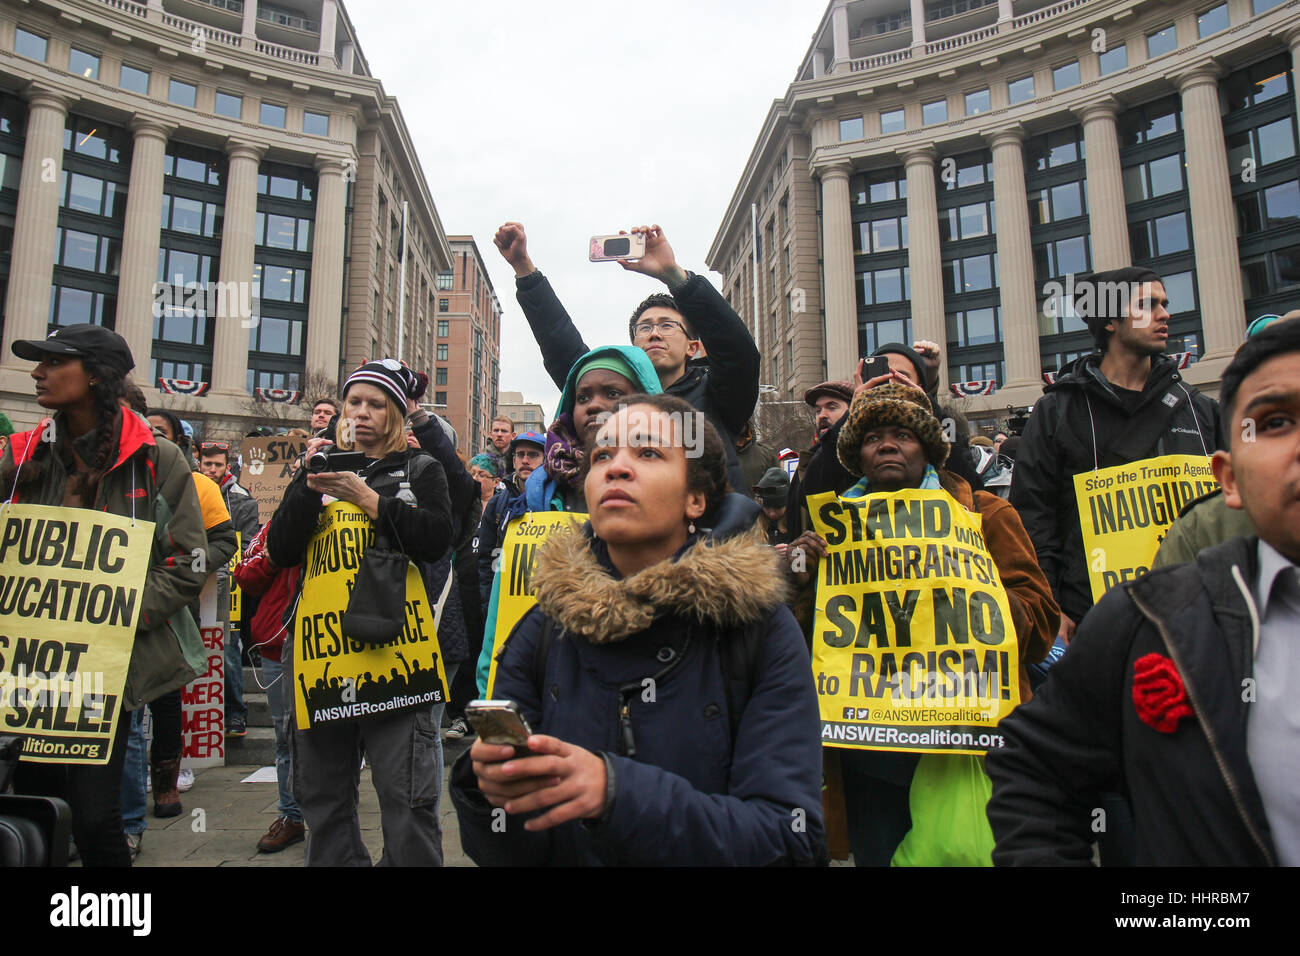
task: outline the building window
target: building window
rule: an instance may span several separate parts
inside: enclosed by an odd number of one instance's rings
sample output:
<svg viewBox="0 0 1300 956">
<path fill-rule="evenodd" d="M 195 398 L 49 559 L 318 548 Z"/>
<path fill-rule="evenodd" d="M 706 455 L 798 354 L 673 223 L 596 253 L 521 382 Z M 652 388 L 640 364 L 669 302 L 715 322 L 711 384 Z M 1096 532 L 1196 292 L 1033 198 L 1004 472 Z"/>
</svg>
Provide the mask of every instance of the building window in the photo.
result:
<svg viewBox="0 0 1300 956">
<path fill-rule="evenodd" d="M 69 53 L 69 72 L 84 78 L 98 81 L 99 75 L 100 57 L 94 54 L 72 47 Z"/>
<path fill-rule="evenodd" d="M 441 344 L 438 344 L 436 348 L 436 361 L 447 361 L 449 358 L 449 345 L 445 343 Z"/>
<path fill-rule="evenodd" d="M 303 129 L 304 133 L 311 135 L 324 136 L 328 136 L 329 132 L 329 115 L 308 111 L 304 111 L 304 124 Z"/>
<path fill-rule="evenodd" d="M 1085 158 L 1083 136 L 1081 127 L 1076 126 L 1055 131 L 1047 135 L 1036 137 L 1028 142 L 1025 147 L 1026 165 L 1029 169 L 1041 171 L 1075 162 Z"/>
<path fill-rule="evenodd" d="M 449 299 L 445 298 L 438 298 L 438 310 L 441 314 L 449 311 Z"/>
<path fill-rule="evenodd" d="M 1002 340 L 999 333 L 1000 317 L 1000 310 L 997 306 L 949 313 L 946 318 L 947 324 L 948 344 L 950 348 L 997 344 Z"/>
<path fill-rule="evenodd" d="M 435 391 L 435 405 L 443 407 L 447 405 L 447 391 Z"/>
<path fill-rule="evenodd" d="M 945 98 L 940 100 L 922 104 L 922 117 L 923 125 L 930 125 L 947 121 L 947 102 Z"/>
<path fill-rule="evenodd" d="M 14 49 L 15 53 L 28 58 L 44 62 L 47 54 L 47 38 L 18 27 L 16 28 Z"/>
<path fill-rule="evenodd" d="M 259 168 L 258 181 L 258 194 L 274 198 L 311 202 L 316 175 L 307 169 L 264 162 Z"/>
<path fill-rule="evenodd" d="M 119 86 L 123 89 L 143 95 L 148 95 L 150 72 L 127 65 L 121 64 Z"/>
<path fill-rule="evenodd" d="M 1176 28 L 1173 24 L 1159 31 L 1146 35 L 1148 59 L 1152 59 L 1156 57 L 1172 51 L 1177 48 Z"/>
<path fill-rule="evenodd" d="M 271 301 L 289 303 L 305 304 L 309 283 L 309 270 L 301 267 L 291 267 L 259 263 L 255 263 L 253 274 L 253 297 Z"/>
<path fill-rule="evenodd" d="M 435 378 L 435 385 L 444 385 L 444 386 L 448 384 L 448 370 L 444 367 L 440 367 L 436 369 Z"/>
<path fill-rule="evenodd" d="M 305 253 L 309 253 L 311 248 L 310 237 L 312 226 L 312 220 L 282 214 L 257 212 L 255 224 L 255 242 L 268 248 L 288 250 Z"/>
<path fill-rule="evenodd" d="M 1099 62 L 1100 74 L 1104 76 L 1128 67 L 1126 43 L 1105 51 L 1099 55 Z"/>
<path fill-rule="evenodd" d="M 981 202 L 940 210 L 939 223 L 940 242 L 961 240 L 991 235 L 995 219 L 995 214 L 992 202 Z"/>
<path fill-rule="evenodd" d="M 1174 214 L 1153 219 L 1129 223 L 1130 244 L 1133 260 L 1149 259 L 1180 252 L 1184 252 L 1190 250 L 1190 235 L 1186 212 L 1179 212 Z"/>
<path fill-rule="evenodd" d="M 1035 94 L 1034 89 L 1034 79 L 1031 74 L 1008 83 L 1009 104 L 1013 105 L 1033 99 Z"/>
<path fill-rule="evenodd" d="M 453 273 L 449 270 L 445 270 L 438 273 L 436 279 L 436 286 L 438 290 L 445 291 L 453 289 Z"/>
<path fill-rule="evenodd" d="M 986 88 L 965 95 L 965 115 L 970 116 L 977 115 L 991 111 L 991 101 L 990 90 Z"/>
<path fill-rule="evenodd" d="M 130 154 L 130 140 L 124 131 L 108 126 L 97 120 L 93 120 L 83 117 L 69 117 L 66 123 L 64 133 L 64 149 L 72 151 L 79 155 L 109 162 L 115 164 L 121 164 L 123 157 Z"/>
<path fill-rule="evenodd" d="M 1030 227 L 1086 215 L 1088 211 L 1087 204 L 1086 183 L 1082 181 L 1071 181 L 1054 186 L 1033 191 L 1028 195 Z"/>
<path fill-rule="evenodd" d="M 1078 85 L 1080 80 L 1079 64 L 1077 60 L 1053 69 L 1053 88 L 1057 91 Z"/>
<path fill-rule="evenodd" d="M 903 131 L 906 127 L 904 110 L 901 108 L 893 110 L 880 112 L 881 130 L 882 135 L 890 134 Z"/>
<path fill-rule="evenodd" d="M 1254 15 L 1260 14 L 1280 5 L 1284 0 L 1253 0 L 1252 11 Z"/>
<path fill-rule="evenodd" d="M 176 79 L 169 79 L 169 87 L 168 98 L 171 103 L 185 107 L 193 108 L 196 101 L 196 86 Z"/>
<path fill-rule="evenodd" d="M 942 191 L 949 191 L 993 183 L 993 176 L 991 154 L 986 151 L 979 151 L 952 158 L 955 165 L 947 163 L 947 158 L 938 165 L 938 188 Z"/>
<path fill-rule="evenodd" d="M 215 114 L 238 120 L 242 118 L 242 97 L 238 95 L 217 91 L 215 103 Z"/>
<path fill-rule="evenodd" d="M 281 105 L 262 101 L 260 105 L 259 122 L 263 125 L 284 129 L 286 122 L 286 108 Z"/>
<path fill-rule="evenodd" d="M 984 254 L 947 261 L 943 265 L 943 269 L 946 295 L 955 295 L 992 289 L 997 285 L 996 254 Z"/>
<path fill-rule="evenodd" d="M 1197 16 L 1198 37 L 1203 38 L 1226 29 L 1229 25 L 1228 5 L 1223 3 L 1209 9 Z"/>
<path fill-rule="evenodd" d="M 870 254 L 896 251 L 908 248 L 908 218 L 903 216 L 859 222 L 855 237 L 855 254 Z"/>
<path fill-rule="evenodd" d="M 904 266 L 900 268 L 884 269 L 860 274 L 860 281 L 857 286 L 858 303 L 859 307 L 905 301 L 910 298 L 910 269 Z"/>
<path fill-rule="evenodd" d="M 864 126 L 862 117 L 854 117 L 856 118 L 842 119 L 839 122 L 839 140 L 843 142 L 862 139 L 864 135 Z"/>
<path fill-rule="evenodd" d="M 912 342 L 912 338 L 910 318 L 904 317 L 890 320 L 870 321 L 863 322 L 862 354 L 868 354 L 881 345 L 892 342 Z"/>
<path fill-rule="evenodd" d="M 303 352 L 304 338 L 304 323 L 300 320 L 266 317 L 259 318 L 254 327 L 250 329 L 249 350 L 276 355 L 302 356 Z"/>
<path fill-rule="evenodd" d="M 907 195 L 907 183 L 905 171 L 900 167 L 889 169 L 872 171 L 860 177 L 857 181 L 856 201 L 858 205 L 882 203 L 905 199 Z"/>
<path fill-rule="evenodd" d="M 444 338 L 449 336 L 449 320 L 437 320 L 437 336 L 440 338 Z M 439 300 L 443 302 L 447 300 Z"/>
<path fill-rule="evenodd" d="M 1184 187 L 1183 176 L 1183 158 L 1181 152 L 1132 166 L 1124 167 L 1123 177 L 1126 203 L 1134 203 L 1181 191 Z"/>
</svg>

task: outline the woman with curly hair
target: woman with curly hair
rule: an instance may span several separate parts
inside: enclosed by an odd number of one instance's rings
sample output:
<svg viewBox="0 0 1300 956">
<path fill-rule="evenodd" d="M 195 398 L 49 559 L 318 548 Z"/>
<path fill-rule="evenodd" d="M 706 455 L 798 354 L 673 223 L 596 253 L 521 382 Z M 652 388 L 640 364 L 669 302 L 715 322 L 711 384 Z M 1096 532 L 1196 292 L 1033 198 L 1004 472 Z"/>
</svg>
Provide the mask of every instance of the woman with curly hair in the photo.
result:
<svg viewBox="0 0 1300 956">
<path fill-rule="evenodd" d="M 122 700 L 123 709 L 130 712 L 181 687 L 199 674 L 207 659 L 196 629 L 184 627 L 185 606 L 200 593 L 205 575 L 194 569 L 192 557 L 207 547 L 203 519 L 188 465 L 174 444 L 156 436 L 142 418 L 121 408 L 127 374 L 135 365 L 124 338 L 97 325 L 76 325 L 58 328 L 45 340 L 14 341 L 12 351 L 20 358 L 34 362 L 35 400 L 53 415 L 31 431 L 14 435 L 0 466 L 0 482 L 8 499 L 20 503 L 91 509 L 156 523 L 153 548 Z M 15 779 L 15 792 L 63 797 L 71 807 L 74 838 L 85 865 L 129 865 L 130 857 L 123 829 L 119 788 L 130 720 L 120 716 L 108 764 L 100 766 L 20 763 Z"/>
<path fill-rule="evenodd" d="M 744 496 L 727 492 L 725 451 L 718 432 L 690 404 L 668 395 L 635 395 L 591 435 L 581 474 L 590 525 L 551 538 L 539 553 L 533 575 L 538 604 L 514 628 L 500 653 L 494 696 L 514 701 L 534 731 L 523 751 L 478 740 L 453 768 L 451 788 L 466 853 L 480 865 L 759 865 L 814 863 L 822 843 L 821 756 L 816 691 L 800 629 L 785 604 L 786 582 L 779 557 L 753 525 L 759 506 Z"/>
</svg>

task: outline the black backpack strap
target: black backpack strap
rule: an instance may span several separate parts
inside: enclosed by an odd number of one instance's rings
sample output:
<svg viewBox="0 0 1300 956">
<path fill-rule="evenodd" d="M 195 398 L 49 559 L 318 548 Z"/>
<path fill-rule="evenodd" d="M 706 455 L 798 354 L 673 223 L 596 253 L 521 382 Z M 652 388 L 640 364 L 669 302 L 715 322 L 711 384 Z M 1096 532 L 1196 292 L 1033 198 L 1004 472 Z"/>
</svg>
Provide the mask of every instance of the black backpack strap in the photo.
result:
<svg viewBox="0 0 1300 956">
<path fill-rule="evenodd" d="M 533 660 L 533 686 L 537 690 L 539 702 L 543 699 L 547 664 L 549 656 L 549 652 L 555 636 L 555 625 L 550 617 L 544 615 L 541 629 L 534 649 Z"/>
<path fill-rule="evenodd" d="M 734 747 L 745 708 L 752 695 L 767 631 L 767 618 L 761 618 L 739 627 L 723 630 L 718 633 L 719 652 L 723 673 L 731 741 Z"/>
</svg>

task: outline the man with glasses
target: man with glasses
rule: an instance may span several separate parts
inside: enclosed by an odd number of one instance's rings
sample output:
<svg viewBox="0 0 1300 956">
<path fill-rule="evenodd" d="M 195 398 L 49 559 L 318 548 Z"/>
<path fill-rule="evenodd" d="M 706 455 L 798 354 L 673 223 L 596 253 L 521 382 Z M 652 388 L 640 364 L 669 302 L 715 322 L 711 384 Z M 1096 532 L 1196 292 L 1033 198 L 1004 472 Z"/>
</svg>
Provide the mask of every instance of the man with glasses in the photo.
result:
<svg viewBox="0 0 1300 956">
<path fill-rule="evenodd" d="M 645 253 L 639 260 L 619 260 L 622 268 L 658 279 L 668 287 L 669 294 L 657 293 L 640 302 L 630 317 L 629 333 L 632 343 L 646 352 L 657 373 L 663 392 L 682 398 L 704 414 L 720 433 L 727 453 L 729 484 L 736 489 L 748 488 L 734 447 L 757 403 L 760 356 L 743 321 L 705 277 L 682 270 L 660 226 L 637 226 L 631 233 L 645 236 Z M 526 236 L 522 224 L 509 221 L 498 230 L 493 242 L 516 273 L 517 298 L 539 344 L 546 369 L 558 387 L 563 387 L 570 367 L 590 350 L 550 285 L 528 256 Z"/>
<path fill-rule="evenodd" d="M 229 468 L 230 443 L 223 441 L 203 441 L 199 447 L 201 472 L 219 485 L 233 524 L 240 536 L 240 547 L 246 547 L 260 530 L 257 504 L 248 491 L 238 483 Z M 243 737 L 246 732 L 246 708 L 242 694 L 242 653 L 231 631 L 226 644 L 226 734 L 230 737 Z M 245 622 L 241 622 L 241 633 L 248 633 L 242 628 Z M 251 611 L 248 616 L 251 622 Z"/>
</svg>

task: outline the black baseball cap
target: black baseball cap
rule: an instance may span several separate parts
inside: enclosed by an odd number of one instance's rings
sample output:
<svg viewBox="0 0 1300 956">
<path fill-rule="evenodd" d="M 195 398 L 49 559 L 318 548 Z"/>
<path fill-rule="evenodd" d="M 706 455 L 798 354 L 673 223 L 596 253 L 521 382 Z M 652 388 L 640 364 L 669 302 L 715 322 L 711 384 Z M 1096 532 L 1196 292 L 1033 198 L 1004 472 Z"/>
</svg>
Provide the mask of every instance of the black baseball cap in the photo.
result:
<svg viewBox="0 0 1300 956">
<path fill-rule="evenodd" d="M 102 364 L 124 376 L 135 367 L 135 363 L 126 340 L 111 330 L 95 324 L 78 324 L 56 328 L 44 340 L 16 340 L 10 348 L 17 357 L 30 361 L 40 362 L 48 355 L 60 355 L 70 357 L 92 357 Z"/>
</svg>

